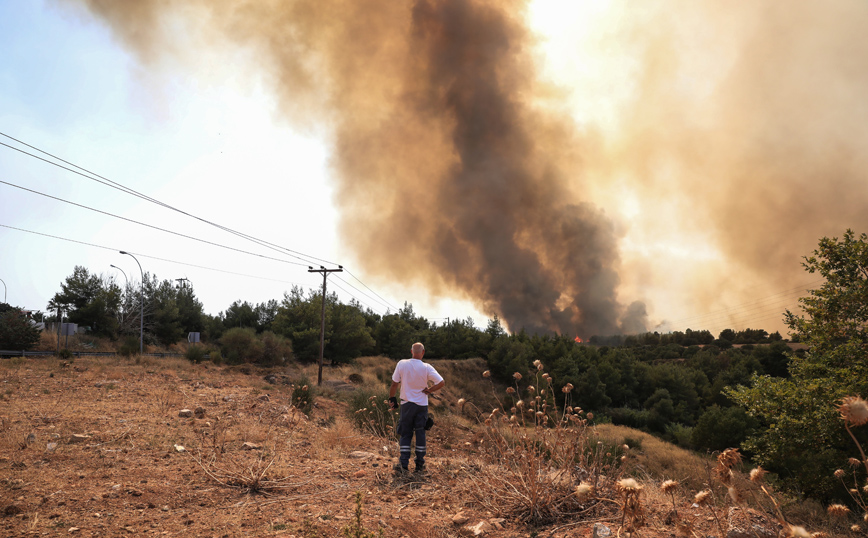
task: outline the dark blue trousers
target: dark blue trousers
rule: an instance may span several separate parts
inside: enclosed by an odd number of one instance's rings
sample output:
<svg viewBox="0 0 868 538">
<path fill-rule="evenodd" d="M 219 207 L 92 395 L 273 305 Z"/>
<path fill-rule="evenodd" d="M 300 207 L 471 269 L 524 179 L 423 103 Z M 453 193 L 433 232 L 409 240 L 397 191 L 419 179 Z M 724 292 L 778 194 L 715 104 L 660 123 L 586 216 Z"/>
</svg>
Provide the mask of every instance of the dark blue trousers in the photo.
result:
<svg viewBox="0 0 868 538">
<path fill-rule="evenodd" d="M 402 468 L 408 468 L 411 452 L 415 449 L 415 464 L 417 469 L 423 468 L 426 451 L 426 433 L 425 426 L 428 416 L 428 406 L 423 406 L 410 402 L 403 402 L 400 407 L 400 417 L 398 425 L 399 447 L 399 461 Z M 415 432 L 415 447 L 410 444 Z"/>
</svg>

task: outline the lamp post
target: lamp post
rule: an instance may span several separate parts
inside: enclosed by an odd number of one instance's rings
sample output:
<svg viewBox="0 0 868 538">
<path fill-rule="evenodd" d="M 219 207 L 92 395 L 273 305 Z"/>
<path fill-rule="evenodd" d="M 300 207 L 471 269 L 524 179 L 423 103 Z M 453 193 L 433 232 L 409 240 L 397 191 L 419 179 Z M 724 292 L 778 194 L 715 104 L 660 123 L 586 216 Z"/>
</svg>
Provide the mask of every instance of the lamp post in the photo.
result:
<svg viewBox="0 0 868 538">
<path fill-rule="evenodd" d="M 2 282 L 4 286 L 4 303 L 6 303 L 7 302 L 6 297 L 7 291 L 7 287 L 5 283 L 1 278 L 0 281 L 1 282 Z"/>
<path fill-rule="evenodd" d="M 143 354 L 143 317 L 144 295 L 144 277 L 142 268 L 136 257 L 132 254 L 125 251 L 118 251 L 123 255 L 130 255 L 136 262 L 140 269 L 141 277 L 141 297 L 140 320 L 140 355 Z"/>
</svg>

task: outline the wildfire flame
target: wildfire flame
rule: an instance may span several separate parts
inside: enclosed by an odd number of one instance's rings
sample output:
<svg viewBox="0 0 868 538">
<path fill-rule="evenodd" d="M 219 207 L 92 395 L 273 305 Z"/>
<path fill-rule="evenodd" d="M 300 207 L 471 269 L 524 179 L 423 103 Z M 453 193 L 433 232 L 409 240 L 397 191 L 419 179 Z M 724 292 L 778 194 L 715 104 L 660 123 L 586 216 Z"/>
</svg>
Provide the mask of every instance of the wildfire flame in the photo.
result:
<svg viewBox="0 0 868 538">
<path fill-rule="evenodd" d="M 574 340 L 575 340 L 576 343 L 582 343 L 584 342 L 583 339 L 578 336 L 576 336 Z"/>
</svg>

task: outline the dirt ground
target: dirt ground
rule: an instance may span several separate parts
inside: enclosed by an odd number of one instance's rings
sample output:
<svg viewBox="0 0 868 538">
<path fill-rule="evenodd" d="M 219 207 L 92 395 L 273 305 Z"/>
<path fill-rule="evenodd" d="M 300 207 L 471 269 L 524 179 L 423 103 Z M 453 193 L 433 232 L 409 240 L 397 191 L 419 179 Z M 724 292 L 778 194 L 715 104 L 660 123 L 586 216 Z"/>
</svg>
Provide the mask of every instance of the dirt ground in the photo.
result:
<svg viewBox="0 0 868 538">
<path fill-rule="evenodd" d="M 246 374 L 230 368 L 153 359 L 137 364 L 115 360 L 13 359 L 0 367 L 0 535 L 77 536 L 194 536 L 221 537 L 276 536 L 303 538 L 342 536 L 372 536 L 424 538 L 482 535 L 492 537 L 589 537 L 597 526 L 599 537 L 620 535 L 621 510 L 614 500 L 601 504 L 583 520 L 565 520 L 535 529 L 483 509 L 468 493 L 467 469 L 473 457 L 465 448 L 473 441 L 474 431 L 453 428 L 439 433 L 436 426 L 429 441 L 428 474 L 400 477 L 392 471 L 397 446 L 377 437 L 358 432 L 345 419 L 344 403 L 320 397 L 307 417 L 290 406 L 291 387 L 267 384 L 260 372 Z M 653 538 L 677 536 L 664 503 L 645 502 L 645 526 L 635 535 Z M 683 510 L 693 510 L 696 536 L 717 535 L 713 520 L 688 504 Z M 361 528 L 354 528 L 357 493 L 361 493 Z M 191 417 L 178 416 L 185 409 L 193 412 Z"/>
</svg>

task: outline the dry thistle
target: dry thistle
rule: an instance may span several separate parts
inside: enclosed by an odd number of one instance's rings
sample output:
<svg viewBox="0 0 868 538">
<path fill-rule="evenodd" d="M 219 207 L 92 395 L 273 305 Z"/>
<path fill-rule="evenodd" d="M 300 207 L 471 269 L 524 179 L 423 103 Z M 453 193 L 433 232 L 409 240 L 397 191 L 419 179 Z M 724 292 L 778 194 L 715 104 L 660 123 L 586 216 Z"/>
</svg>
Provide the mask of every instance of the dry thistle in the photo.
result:
<svg viewBox="0 0 868 538">
<path fill-rule="evenodd" d="M 761 482 L 764 480 L 764 476 L 768 473 L 763 468 L 758 466 L 750 471 L 750 480 L 753 482 Z"/>
<path fill-rule="evenodd" d="M 838 408 L 841 418 L 850 425 L 855 426 L 860 426 L 868 423 L 868 402 L 859 396 L 849 396 L 844 398 Z"/>
<path fill-rule="evenodd" d="M 465 404 L 466 400 L 464 398 L 460 398 L 457 402 L 457 403 L 459 406 L 463 406 Z"/>
<path fill-rule="evenodd" d="M 539 371 L 543 370 L 544 367 L 543 366 L 540 360 L 539 361 L 538 359 L 534 361 L 533 364 L 537 369 Z"/>
<path fill-rule="evenodd" d="M 862 464 L 863 463 L 859 460 L 855 458 L 852 457 L 848 459 L 848 464 L 852 467 L 856 467 Z"/>
<path fill-rule="evenodd" d="M 661 489 L 663 493 L 671 495 L 678 489 L 679 483 L 674 480 L 665 480 L 661 485 Z"/>
<path fill-rule="evenodd" d="M 639 491 L 644 488 L 634 479 L 632 478 L 621 479 L 617 484 L 617 487 L 620 492 Z"/>
<path fill-rule="evenodd" d="M 535 387 L 533 385 L 529 385 L 527 389 L 528 392 L 532 394 L 533 393 L 535 392 Z"/>
<path fill-rule="evenodd" d="M 642 527 L 645 523 L 643 510 L 640 499 L 640 495 L 643 488 L 635 479 L 627 478 L 619 481 L 616 486 L 618 490 L 624 497 L 622 508 L 622 514 L 621 527 L 632 536 L 633 532 Z"/>
<path fill-rule="evenodd" d="M 742 504 L 744 500 L 742 492 L 735 486 L 729 486 L 728 489 L 728 494 L 730 498 L 734 503 L 738 505 Z"/>
<path fill-rule="evenodd" d="M 705 505 L 709 499 L 711 494 L 710 490 L 704 490 L 697 493 L 694 498 L 694 503 L 700 506 Z"/>
<path fill-rule="evenodd" d="M 827 510 L 830 515 L 836 517 L 845 517 L 849 514 L 850 510 L 849 508 L 841 504 L 833 504 L 828 506 Z"/>
<path fill-rule="evenodd" d="M 587 419 L 589 420 L 593 420 L 594 416 L 592 412 L 588 412 L 586 415 Z"/>
<path fill-rule="evenodd" d="M 853 524 L 850 528 L 851 531 L 855 533 L 859 533 L 863 530 L 862 529 L 858 524 Z"/>
<path fill-rule="evenodd" d="M 838 469 L 833 473 L 835 477 L 839 479 L 843 479 L 846 475 L 845 471 L 842 469 Z"/>
<path fill-rule="evenodd" d="M 488 378 L 492 375 L 491 374 L 489 370 L 487 370 L 482 373 L 483 377 Z"/>
<path fill-rule="evenodd" d="M 734 448 L 728 448 L 721 453 L 718 457 L 718 463 L 728 468 L 732 468 L 734 466 L 738 464 L 742 461 L 742 457 L 738 450 Z"/>
<path fill-rule="evenodd" d="M 582 481 L 575 489 L 575 494 L 580 501 L 588 498 L 593 494 L 595 490 L 594 486 L 586 482 Z"/>
<path fill-rule="evenodd" d="M 517 391 L 512 387 L 507 387 L 506 390 L 507 394 L 513 394 Z"/>
<path fill-rule="evenodd" d="M 522 400 L 520 400 L 516 402 L 516 407 L 520 409 L 523 408 L 524 404 L 524 401 Z"/>
<path fill-rule="evenodd" d="M 787 538 L 812 538 L 812 535 L 804 529 L 804 527 L 792 525 L 789 525 L 787 531 Z"/>
<path fill-rule="evenodd" d="M 516 381 L 520 381 L 522 379 L 522 375 L 518 372 L 514 372 L 513 377 Z"/>
<path fill-rule="evenodd" d="M 567 383 L 564 387 L 561 388 L 562 392 L 566 394 L 571 392 L 572 391 L 574 387 L 571 383 Z"/>
</svg>

